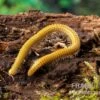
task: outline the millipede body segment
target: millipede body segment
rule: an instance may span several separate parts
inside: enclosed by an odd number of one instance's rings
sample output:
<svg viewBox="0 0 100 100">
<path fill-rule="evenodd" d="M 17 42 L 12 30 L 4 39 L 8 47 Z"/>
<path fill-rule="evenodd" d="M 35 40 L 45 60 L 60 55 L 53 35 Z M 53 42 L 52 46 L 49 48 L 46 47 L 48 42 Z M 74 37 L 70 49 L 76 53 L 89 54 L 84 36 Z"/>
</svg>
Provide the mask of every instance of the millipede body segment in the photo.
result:
<svg viewBox="0 0 100 100">
<path fill-rule="evenodd" d="M 38 33 L 33 36 L 28 40 L 25 43 L 20 50 L 18 55 L 14 63 L 9 71 L 10 76 L 11 75 L 15 75 L 17 72 L 17 71 L 21 66 L 21 65 L 23 62 L 29 51 L 32 46 L 33 45 L 38 42 L 42 39 L 47 35 L 52 33 L 53 32 L 57 31 L 58 32 L 62 32 L 66 34 L 70 39 L 71 41 L 71 45 L 66 48 L 62 48 L 57 50 L 56 51 L 51 53 L 39 58 L 39 59 L 36 60 L 30 68 L 28 72 L 28 76 L 30 76 L 36 72 L 39 68 L 48 63 L 56 59 L 66 55 L 71 55 L 77 51 L 78 49 L 79 51 L 80 45 L 80 40 L 78 34 L 72 29 L 66 25 L 60 24 L 51 24 L 53 25 L 49 25 L 44 28 L 38 32 Z"/>
</svg>

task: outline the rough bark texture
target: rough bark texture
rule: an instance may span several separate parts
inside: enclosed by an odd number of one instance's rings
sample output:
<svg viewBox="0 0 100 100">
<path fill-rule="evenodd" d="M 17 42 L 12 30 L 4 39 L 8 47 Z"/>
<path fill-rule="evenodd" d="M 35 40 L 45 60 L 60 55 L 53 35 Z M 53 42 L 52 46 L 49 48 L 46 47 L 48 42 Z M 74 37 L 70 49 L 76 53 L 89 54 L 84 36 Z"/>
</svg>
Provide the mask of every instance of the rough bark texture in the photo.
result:
<svg viewBox="0 0 100 100">
<path fill-rule="evenodd" d="M 65 95 L 69 90 L 70 88 L 70 84 L 77 81 L 79 82 L 82 81 L 80 76 L 82 72 L 82 70 L 87 67 L 84 65 L 84 61 L 86 61 L 90 62 L 93 66 L 97 68 L 98 75 L 100 72 L 100 21 L 100 17 L 96 16 L 76 16 L 68 13 L 62 14 L 54 14 L 44 13 L 37 11 L 30 11 L 28 12 L 16 15 L 0 15 L 0 92 L 1 98 L 3 98 L 5 93 L 9 93 L 9 100 L 13 100 L 15 97 L 15 99 L 22 98 L 22 100 L 39 100 L 39 97 L 44 94 L 49 95 L 53 95 L 58 91 Z M 18 71 L 17 75 L 13 77 L 9 76 L 8 74 L 8 70 L 9 70 L 17 55 L 19 50 L 24 43 L 24 42 L 41 29 L 45 26 L 53 23 L 60 23 L 65 24 L 71 27 L 79 34 L 81 41 L 81 47 L 79 51 L 75 54 L 71 56 L 66 56 L 59 59 L 51 63 L 44 66 L 40 69 L 31 77 L 27 77 L 27 72 L 31 64 L 37 59 L 41 56 L 45 55 L 57 49 L 56 44 L 56 43 L 61 42 L 67 44 L 69 43 L 67 39 L 63 33 L 54 32 L 53 34 L 48 36 L 44 39 L 40 42 L 42 43 L 36 45 L 32 47 L 23 65 L 22 69 Z"/>
</svg>

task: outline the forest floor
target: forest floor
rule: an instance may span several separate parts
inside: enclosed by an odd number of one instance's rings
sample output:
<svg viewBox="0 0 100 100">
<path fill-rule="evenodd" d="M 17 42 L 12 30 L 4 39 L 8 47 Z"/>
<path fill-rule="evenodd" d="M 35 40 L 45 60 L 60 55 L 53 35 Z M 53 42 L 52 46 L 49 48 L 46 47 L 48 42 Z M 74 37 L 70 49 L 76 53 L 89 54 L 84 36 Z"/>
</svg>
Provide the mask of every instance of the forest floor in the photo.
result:
<svg viewBox="0 0 100 100">
<path fill-rule="evenodd" d="M 0 15 L 0 97 L 1 99 L 14 100 L 40 100 L 40 98 L 45 98 L 42 96 L 58 96 L 60 95 L 62 99 L 66 96 L 68 96 L 68 92 L 73 89 L 72 84 L 79 84 L 84 83 L 83 77 L 91 78 L 92 72 L 87 66 L 89 66 L 83 61 L 87 61 L 95 70 L 98 76 L 99 74 L 100 76 L 100 17 L 96 16 L 79 16 L 73 15 L 69 13 L 61 14 L 54 14 L 44 13 L 37 11 L 30 11 L 28 12 L 23 13 L 16 15 Z M 55 45 L 59 42 L 65 43 L 66 45 L 70 42 L 68 40 L 63 33 L 57 32 L 55 32 L 44 39 L 38 44 L 32 47 L 22 67 L 15 76 L 9 76 L 8 71 L 15 60 L 16 57 L 20 49 L 27 39 L 29 39 L 32 35 L 36 34 L 39 30 L 48 25 L 54 23 L 61 23 L 69 26 L 75 30 L 78 34 L 80 38 L 81 42 L 81 46 L 80 50 L 73 55 L 63 57 L 44 66 L 37 71 L 33 76 L 29 77 L 27 76 L 27 72 L 30 66 L 34 61 L 40 57 L 52 52 L 57 49 Z M 46 100 L 50 100 L 48 99 L 43 99 Z"/>
</svg>

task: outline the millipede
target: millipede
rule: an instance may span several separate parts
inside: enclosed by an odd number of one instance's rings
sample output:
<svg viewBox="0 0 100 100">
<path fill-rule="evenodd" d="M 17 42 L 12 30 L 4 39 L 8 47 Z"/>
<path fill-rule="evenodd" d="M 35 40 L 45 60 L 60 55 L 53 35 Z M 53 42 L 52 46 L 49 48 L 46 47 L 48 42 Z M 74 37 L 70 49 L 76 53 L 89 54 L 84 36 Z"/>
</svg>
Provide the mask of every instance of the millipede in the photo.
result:
<svg viewBox="0 0 100 100">
<path fill-rule="evenodd" d="M 18 69 L 22 67 L 21 66 L 23 63 L 25 58 L 28 54 L 28 53 L 32 46 L 33 45 L 38 42 L 42 39 L 47 35 L 57 31 L 58 32 L 62 32 L 70 38 L 71 42 L 71 44 L 67 47 L 61 48 L 49 54 L 45 55 L 42 57 L 41 57 L 34 61 L 34 62 L 30 68 L 29 68 L 28 72 L 28 76 L 30 76 L 34 74 L 38 69 L 48 63 L 52 62 L 52 61 L 57 59 L 58 58 L 62 57 L 66 55 L 71 55 L 75 53 L 76 51 L 80 49 L 80 39 L 78 35 L 73 29 L 66 25 L 62 24 L 53 24 L 49 25 L 45 27 L 38 32 L 26 41 L 20 50 L 17 57 L 16 58 L 15 62 L 14 63 L 11 67 L 9 71 L 9 75 L 14 75 L 16 74 Z"/>
</svg>

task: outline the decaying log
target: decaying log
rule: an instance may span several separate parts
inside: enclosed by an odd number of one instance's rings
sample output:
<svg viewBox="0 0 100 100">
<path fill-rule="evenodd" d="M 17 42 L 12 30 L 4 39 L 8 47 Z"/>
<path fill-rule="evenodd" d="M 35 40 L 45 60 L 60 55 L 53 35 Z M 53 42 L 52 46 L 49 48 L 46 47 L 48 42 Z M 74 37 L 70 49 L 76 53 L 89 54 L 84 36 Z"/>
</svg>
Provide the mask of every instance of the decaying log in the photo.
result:
<svg viewBox="0 0 100 100">
<path fill-rule="evenodd" d="M 0 84 L 1 90 L 6 87 L 7 90 L 14 92 L 12 95 L 16 95 L 14 96 L 16 97 L 20 94 L 27 97 L 31 97 L 31 99 L 37 98 L 41 93 L 45 90 L 52 94 L 54 94 L 49 91 L 51 91 L 55 88 L 58 90 L 64 88 L 68 89 L 67 88 L 67 84 L 69 84 L 72 82 L 77 81 L 77 77 L 75 76 L 79 75 L 81 67 L 87 67 L 84 65 L 84 61 L 87 61 L 91 63 L 96 67 L 99 66 L 98 69 L 100 66 L 100 17 L 91 15 L 92 16 L 79 16 L 73 15 L 69 13 L 61 14 L 55 14 L 45 13 L 38 11 L 30 11 L 28 12 L 27 12 L 15 15 L 0 15 Z M 78 34 L 80 38 L 81 42 L 81 47 L 79 51 L 75 54 L 71 56 L 67 57 L 68 56 L 62 57 L 62 58 L 55 61 L 50 64 L 44 66 L 36 72 L 36 74 L 31 77 L 27 77 L 27 72 L 30 66 L 34 61 L 40 57 L 56 50 L 55 45 L 56 43 L 61 42 L 68 44 L 69 42 L 68 40 L 63 33 L 55 32 L 52 35 L 48 36 L 44 39 L 38 44 L 32 47 L 27 58 L 26 59 L 23 65 L 23 67 L 18 73 L 18 74 L 13 77 L 12 77 L 8 75 L 8 71 L 15 59 L 17 55 L 19 50 L 24 43 L 28 39 L 37 32 L 45 26 L 54 23 L 60 23 L 65 24 L 73 28 Z M 99 69 L 98 74 L 100 70 Z"/>
</svg>

